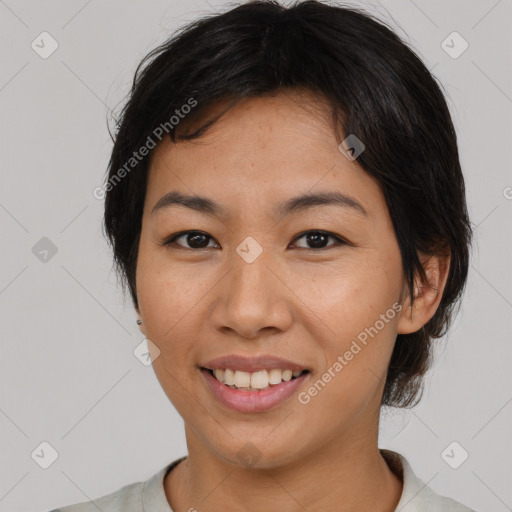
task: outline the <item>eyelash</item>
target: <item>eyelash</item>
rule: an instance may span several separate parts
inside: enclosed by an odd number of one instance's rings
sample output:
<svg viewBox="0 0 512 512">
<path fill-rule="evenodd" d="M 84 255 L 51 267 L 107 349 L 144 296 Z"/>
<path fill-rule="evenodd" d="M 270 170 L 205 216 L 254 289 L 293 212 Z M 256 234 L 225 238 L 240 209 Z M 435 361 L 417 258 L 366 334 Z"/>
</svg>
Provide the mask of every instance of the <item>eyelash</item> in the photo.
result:
<svg viewBox="0 0 512 512">
<path fill-rule="evenodd" d="M 321 230 L 308 230 L 297 235 L 292 241 L 296 241 L 311 233 L 324 235 L 334 239 L 338 243 L 319 248 L 298 248 L 300 249 L 313 252 L 317 252 L 341 245 L 351 245 L 351 244 L 339 236 L 333 233 Z M 183 231 L 172 235 L 161 244 L 164 246 L 171 246 L 177 239 L 190 234 L 194 234 L 203 235 L 212 240 L 214 238 L 204 232 L 192 230 L 190 231 Z M 198 251 L 207 249 L 211 249 L 211 247 L 195 248 L 190 248 L 182 246 L 178 244 L 178 248 L 193 251 Z"/>
</svg>

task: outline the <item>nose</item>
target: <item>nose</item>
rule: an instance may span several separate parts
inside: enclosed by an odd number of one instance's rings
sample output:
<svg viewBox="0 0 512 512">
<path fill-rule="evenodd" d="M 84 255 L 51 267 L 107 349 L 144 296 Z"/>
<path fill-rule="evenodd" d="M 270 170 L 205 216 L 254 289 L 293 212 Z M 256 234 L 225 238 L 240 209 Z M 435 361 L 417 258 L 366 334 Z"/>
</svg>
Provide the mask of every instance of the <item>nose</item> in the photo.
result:
<svg viewBox="0 0 512 512">
<path fill-rule="evenodd" d="M 251 263 L 246 262 L 235 251 L 230 261 L 231 269 L 215 289 L 214 303 L 211 312 L 211 320 L 215 328 L 220 331 L 248 339 L 256 339 L 268 335 L 280 333 L 289 329 L 293 321 L 291 297 L 294 295 L 286 285 L 286 279 L 270 261 L 265 252 Z"/>
</svg>

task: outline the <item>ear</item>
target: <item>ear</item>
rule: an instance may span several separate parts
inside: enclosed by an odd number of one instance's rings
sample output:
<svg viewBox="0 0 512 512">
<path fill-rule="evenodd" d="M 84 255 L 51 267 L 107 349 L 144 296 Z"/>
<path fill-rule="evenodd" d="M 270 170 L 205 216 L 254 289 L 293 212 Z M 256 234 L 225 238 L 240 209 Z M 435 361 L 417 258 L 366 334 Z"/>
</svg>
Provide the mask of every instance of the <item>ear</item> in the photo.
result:
<svg viewBox="0 0 512 512">
<path fill-rule="evenodd" d="M 450 266 L 450 256 L 449 251 L 445 255 L 432 255 L 419 254 L 420 261 L 425 272 L 426 279 L 422 279 L 417 271 L 415 274 L 415 284 L 414 288 L 415 300 L 411 309 L 411 299 L 407 283 L 404 286 L 403 294 L 406 298 L 402 303 L 402 309 L 398 323 L 397 334 L 409 334 L 417 331 L 423 327 L 434 315 L 440 303 L 446 283 Z"/>
<path fill-rule="evenodd" d="M 142 320 L 142 317 L 139 306 L 138 305 L 134 307 L 137 314 L 137 320 L 140 321 Z M 145 335 L 146 335 L 144 322 L 143 324 L 142 322 L 138 327 L 139 327 L 139 330 Z"/>
</svg>

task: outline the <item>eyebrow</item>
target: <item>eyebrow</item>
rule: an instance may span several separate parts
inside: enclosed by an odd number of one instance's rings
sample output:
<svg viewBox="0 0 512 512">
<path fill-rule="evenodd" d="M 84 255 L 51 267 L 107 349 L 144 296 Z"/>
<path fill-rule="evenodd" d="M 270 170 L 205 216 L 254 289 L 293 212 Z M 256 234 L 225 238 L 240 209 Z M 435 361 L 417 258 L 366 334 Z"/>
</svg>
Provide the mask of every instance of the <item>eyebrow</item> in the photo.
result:
<svg viewBox="0 0 512 512">
<path fill-rule="evenodd" d="M 333 205 L 338 206 L 355 211 L 366 216 L 368 215 L 366 209 L 355 198 L 337 191 L 326 191 L 315 193 L 307 193 L 290 199 L 276 208 L 275 214 L 279 216 L 285 216 L 289 214 L 298 212 L 315 206 L 326 205 Z M 171 191 L 160 198 L 152 209 L 151 214 L 154 215 L 159 211 L 166 208 L 177 205 L 186 207 L 207 215 L 228 217 L 228 213 L 225 208 L 216 202 L 206 197 L 194 195 L 189 195 L 176 191 Z"/>
</svg>

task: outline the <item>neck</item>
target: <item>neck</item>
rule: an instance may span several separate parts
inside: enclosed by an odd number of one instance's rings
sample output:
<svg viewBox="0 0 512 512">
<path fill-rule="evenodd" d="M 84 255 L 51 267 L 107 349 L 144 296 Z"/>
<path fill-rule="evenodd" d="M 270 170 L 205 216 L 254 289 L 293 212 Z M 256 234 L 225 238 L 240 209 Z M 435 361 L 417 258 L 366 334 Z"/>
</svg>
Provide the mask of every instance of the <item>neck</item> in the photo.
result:
<svg viewBox="0 0 512 512">
<path fill-rule="evenodd" d="M 356 512 L 368 511 L 390 512 L 394 511 L 402 493 L 402 481 L 391 470 L 379 451 L 376 436 L 369 441 L 368 432 L 360 432 L 349 439 L 338 439 L 327 442 L 319 449 L 292 462 L 266 469 L 244 468 L 220 458 L 206 447 L 186 428 L 189 456 L 168 474 L 164 482 L 167 499 L 175 512 L 194 510 L 207 510 L 213 512 L 224 512 L 228 510 L 243 510 L 250 512 L 265 510 L 279 510 L 283 512 L 295 512 L 302 509 L 311 512 Z"/>
</svg>

